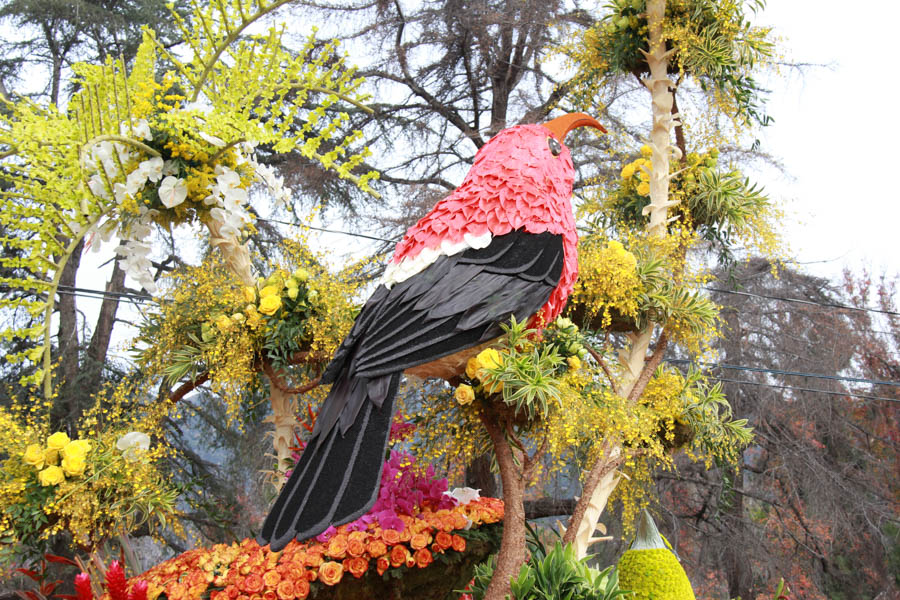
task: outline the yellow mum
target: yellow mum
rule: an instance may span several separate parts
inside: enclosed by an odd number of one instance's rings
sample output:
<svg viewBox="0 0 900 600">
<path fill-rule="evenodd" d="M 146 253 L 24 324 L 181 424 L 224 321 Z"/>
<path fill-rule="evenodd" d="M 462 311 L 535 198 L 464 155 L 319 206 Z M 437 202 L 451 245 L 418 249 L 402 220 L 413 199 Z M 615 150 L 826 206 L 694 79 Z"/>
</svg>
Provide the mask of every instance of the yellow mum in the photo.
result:
<svg viewBox="0 0 900 600">
<path fill-rule="evenodd" d="M 646 196 L 650 194 L 650 188 L 649 183 L 643 181 L 637 186 L 636 190 L 639 195 Z"/>
<path fill-rule="evenodd" d="M 281 308 L 282 302 L 280 295 L 267 295 L 263 296 L 261 292 L 262 298 L 259 305 L 258 311 L 263 314 L 271 316 Z M 270 287 L 268 286 L 262 290 L 263 292 Z"/>
<path fill-rule="evenodd" d="M 47 486 L 56 485 L 65 481 L 65 476 L 62 468 L 58 466 L 49 466 L 38 473 L 38 478 L 41 485 L 45 487 Z"/>
<path fill-rule="evenodd" d="M 577 371 L 582 367 L 582 363 L 580 359 L 576 356 L 571 356 L 567 358 L 567 362 L 569 367 L 572 371 Z"/>
<path fill-rule="evenodd" d="M 635 166 L 633 163 L 627 165 L 622 169 L 621 174 L 622 179 L 626 180 L 631 178 L 634 174 L 635 170 Z"/>
<path fill-rule="evenodd" d="M 66 446 L 70 441 L 68 435 L 64 432 L 57 432 L 48 437 L 47 442 L 48 449 L 59 450 Z"/>
<path fill-rule="evenodd" d="M 25 463 L 33 466 L 38 469 L 41 469 L 44 465 L 44 449 L 38 444 L 29 444 L 24 452 L 23 459 Z"/>
</svg>

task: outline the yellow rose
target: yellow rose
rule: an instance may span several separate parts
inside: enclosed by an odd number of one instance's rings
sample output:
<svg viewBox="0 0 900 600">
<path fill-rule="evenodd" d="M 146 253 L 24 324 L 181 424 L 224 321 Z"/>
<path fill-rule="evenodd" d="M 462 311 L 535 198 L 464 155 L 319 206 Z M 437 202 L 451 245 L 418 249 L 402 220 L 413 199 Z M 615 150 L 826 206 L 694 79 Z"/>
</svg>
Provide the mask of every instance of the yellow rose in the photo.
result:
<svg viewBox="0 0 900 600">
<path fill-rule="evenodd" d="M 295 300 L 297 297 L 299 293 L 299 288 L 295 286 L 290 286 L 290 284 L 287 288 L 287 294 L 290 299 Z"/>
<path fill-rule="evenodd" d="M 84 458 L 91 449 L 91 443 L 89 440 L 79 439 L 70 442 L 63 448 L 62 448 L 60 452 L 63 458 Z"/>
<path fill-rule="evenodd" d="M 292 277 L 301 283 L 306 282 L 309 278 L 309 273 L 306 269 L 302 268 L 298 268 L 292 273 Z"/>
<path fill-rule="evenodd" d="M 281 286 L 267 285 L 260 290 L 260 298 L 263 299 L 273 296 L 279 296 L 281 291 Z"/>
<path fill-rule="evenodd" d="M 650 185 L 646 182 L 641 182 L 637 187 L 637 193 L 644 196 L 649 195 L 650 191 Z"/>
<path fill-rule="evenodd" d="M 483 368 L 496 368 L 502 366 L 502 359 L 500 354 L 496 349 L 488 348 L 479 353 L 476 357 L 482 369 Z"/>
<path fill-rule="evenodd" d="M 86 462 L 84 456 L 66 456 L 63 460 L 61 466 L 65 475 L 71 477 L 83 475 L 86 467 Z"/>
<path fill-rule="evenodd" d="M 246 285 L 243 289 L 243 294 L 245 302 L 256 302 L 256 292 L 255 288 Z"/>
<path fill-rule="evenodd" d="M 44 465 L 44 451 L 40 444 L 29 444 L 24 453 L 23 459 L 25 463 L 33 466 L 37 469 L 41 469 Z"/>
<path fill-rule="evenodd" d="M 471 379 L 477 379 L 477 373 L 480 367 L 477 357 L 471 357 L 467 362 L 465 373 Z"/>
<path fill-rule="evenodd" d="M 621 175 L 622 179 L 626 180 L 631 178 L 634 174 L 635 168 L 633 164 L 627 164 L 621 171 Z"/>
<path fill-rule="evenodd" d="M 222 333 L 226 333 L 230 331 L 232 327 L 233 323 L 230 318 L 226 315 L 221 315 L 216 318 L 215 323 L 217 327 Z"/>
<path fill-rule="evenodd" d="M 652 149 L 649 145 L 645 144 L 641 146 L 640 151 L 643 157 L 648 158 L 652 155 Z"/>
<path fill-rule="evenodd" d="M 456 388 L 454 395 L 457 402 L 461 405 L 468 405 L 474 400 L 475 396 L 474 390 L 470 385 L 462 384 Z"/>
<path fill-rule="evenodd" d="M 261 313 L 271 316 L 281 308 L 282 303 L 280 295 L 274 294 L 276 295 L 268 295 L 262 296 L 258 310 Z M 264 291 L 269 288 L 264 288 Z"/>
<path fill-rule="evenodd" d="M 576 356 L 571 356 L 567 358 L 567 362 L 570 370 L 577 371 L 582 367 L 582 363 L 580 359 Z"/>
<path fill-rule="evenodd" d="M 49 448 L 44 450 L 44 465 L 48 466 L 58 464 L 59 458 L 59 450 Z"/>
<path fill-rule="evenodd" d="M 258 328 L 262 321 L 261 317 L 257 310 L 255 305 L 250 304 L 245 308 L 246 320 L 247 325 L 254 329 Z"/>
<path fill-rule="evenodd" d="M 63 432 L 57 432 L 48 437 L 47 441 L 47 445 L 49 449 L 59 450 L 66 446 L 70 441 L 70 440 L 67 434 Z"/>
<path fill-rule="evenodd" d="M 41 485 L 46 487 L 47 486 L 56 485 L 65 481 L 65 476 L 62 468 L 58 466 L 49 466 L 38 473 L 38 478 Z"/>
</svg>

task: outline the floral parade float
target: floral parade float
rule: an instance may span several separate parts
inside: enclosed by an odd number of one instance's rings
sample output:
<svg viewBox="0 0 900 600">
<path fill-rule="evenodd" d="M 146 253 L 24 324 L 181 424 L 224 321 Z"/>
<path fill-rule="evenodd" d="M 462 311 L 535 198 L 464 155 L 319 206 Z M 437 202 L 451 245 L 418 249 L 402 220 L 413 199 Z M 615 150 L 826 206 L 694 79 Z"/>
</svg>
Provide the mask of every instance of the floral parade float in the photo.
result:
<svg viewBox="0 0 900 600">
<path fill-rule="evenodd" d="M 266 381 L 275 426 L 273 480 L 278 488 L 294 461 L 291 451 L 299 394 L 320 395 L 319 376 L 331 383 L 338 374 L 321 371 L 336 352 L 354 351 L 352 268 L 334 275 L 302 242 L 290 242 L 258 272 L 245 242 L 257 218 L 249 202 L 254 188 L 284 203 L 290 195 L 278 177 L 255 156 L 261 145 L 276 153 L 295 150 L 367 190 L 375 174 L 353 175 L 366 154 L 352 149 L 360 134 L 344 132 L 341 102 L 365 111 L 359 82 L 329 44 L 310 43 L 298 56 L 284 50 L 280 28 L 252 34 L 254 24 L 287 1 L 195 4 L 189 17 L 174 15 L 189 49 L 188 58 L 164 48 L 148 30 L 130 73 L 122 61 L 73 67 L 80 88 L 65 111 L 25 101 L 7 104 L 0 140 L 6 179 L 4 225 L 25 230 L 9 284 L 36 294 L 3 301 L 3 307 L 32 314 L 37 324 L 4 332 L 6 337 L 35 341 L 31 348 L 8 358 L 36 365 L 23 384 L 41 387 L 0 417 L 7 456 L 0 486 L 0 527 L 7 548 L 36 548 L 64 532 L 82 553 L 94 553 L 110 538 L 144 523 L 178 527 L 177 495 L 158 466 L 167 449 L 159 424 L 187 393 L 206 382 L 235 417 L 242 389 Z M 749 436 L 743 422 L 732 419 L 722 392 L 694 370 L 686 374 L 660 364 L 666 345 L 677 343 L 699 357 L 715 327 L 715 308 L 696 291 L 705 278 L 689 268 L 685 255 L 709 226 L 766 229 L 746 215 L 768 203 L 762 195 L 744 194 L 724 212 L 697 200 L 718 184 L 715 152 L 685 156 L 686 165 L 669 164 L 680 153 L 669 141 L 674 121 L 667 83 L 669 55 L 662 38 L 688 26 L 683 12 L 673 9 L 671 30 L 660 29 L 667 3 L 651 0 L 635 26 L 649 44 L 645 55 L 653 104 L 654 128 L 640 158 L 625 165 L 605 204 L 589 200 L 577 216 L 595 221 L 604 212 L 621 219 L 581 238 L 575 264 L 575 221 L 569 205 L 571 159 L 562 143 L 569 128 L 589 123 L 582 117 L 506 130 L 475 162 L 497 177 L 473 176 L 406 235 L 385 275 L 396 294 L 418 286 L 416 277 L 460 254 L 483 271 L 507 253 L 531 285 L 546 279 L 543 290 L 517 311 L 509 294 L 499 306 L 454 287 L 452 314 L 482 328 L 451 367 L 437 369 L 454 388 L 423 388 L 416 414 L 415 456 L 391 452 L 382 466 L 383 441 L 375 444 L 375 508 L 301 541 L 291 527 L 277 532 L 283 506 L 272 512 L 279 550 L 249 540 L 193 550 L 125 580 L 120 564 L 74 582 L 80 600 L 100 595 L 103 579 L 112 600 L 168 598 L 443 597 L 463 588 L 502 534 L 499 556 L 476 571 L 470 595 L 493 600 L 539 587 L 546 564 L 570 570 L 578 597 L 615 597 L 615 577 L 583 563 L 608 500 L 618 495 L 629 523 L 645 504 L 653 467 L 672 467 L 671 452 L 686 447 L 700 460 L 732 461 Z M 141 329 L 137 376 L 102 394 L 65 435 L 40 418 L 53 404 L 52 314 L 67 259 L 114 236 L 121 241 L 116 251 L 129 275 L 156 296 L 156 309 Z M 523 492 L 545 473 L 566 473 L 584 485 L 558 550 L 527 553 Z M 487 451 L 496 457 L 506 503 L 487 498 L 453 500 L 425 465 L 433 460 L 460 465 Z M 202 263 L 156 279 L 150 257 L 152 232 L 185 225 L 205 228 L 213 249 Z M 537 159 L 554 163 L 554 177 L 506 187 L 518 165 Z M 355 419 L 324 403 L 317 418 L 348 431 Z M 633 26 L 597 29 L 588 39 L 602 54 L 604 37 Z M 384 386 L 395 389 L 399 372 L 419 365 L 397 363 Z M 491 149 L 505 144 L 514 150 L 498 160 Z M 609 334 L 624 334 L 625 344 L 616 350 Z M 743 21 L 725 8 L 715 19 Z M 550 210 L 540 204 L 548 192 L 558 203 Z M 508 322 L 484 308 L 515 313 Z M 631 3 L 618 2 L 614 9 L 631 15 Z M 373 393 L 389 406 L 381 382 Z M 567 318 L 558 316 L 570 291 Z M 158 399 L 141 391 L 160 386 Z M 375 347 L 375 356 L 401 350 Z M 349 330 L 350 348 L 338 349 Z M 539 286 L 522 285 L 520 296 Z"/>
</svg>

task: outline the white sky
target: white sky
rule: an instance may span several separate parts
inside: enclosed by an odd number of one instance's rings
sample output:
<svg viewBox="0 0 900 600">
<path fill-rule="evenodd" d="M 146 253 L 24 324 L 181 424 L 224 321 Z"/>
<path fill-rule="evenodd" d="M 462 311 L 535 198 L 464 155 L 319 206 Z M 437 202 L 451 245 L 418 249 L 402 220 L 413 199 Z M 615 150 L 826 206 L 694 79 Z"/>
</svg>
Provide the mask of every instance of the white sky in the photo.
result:
<svg viewBox="0 0 900 600">
<path fill-rule="evenodd" d="M 781 76 L 766 83 L 772 91 L 767 108 L 775 123 L 759 135 L 764 149 L 783 162 L 788 176 L 768 171 L 754 177 L 775 198 L 783 202 L 788 215 L 784 228 L 794 257 L 809 273 L 836 278 L 845 267 L 857 272 L 866 267 L 874 274 L 900 275 L 897 226 L 900 221 L 900 199 L 897 186 L 888 185 L 894 159 L 888 144 L 900 132 L 895 107 L 899 85 L 890 75 L 890 61 L 896 49 L 893 27 L 900 22 L 900 3 L 883 0 L 868 3 L 865 15 L 848 12 L 847 5 L 819 0 L 770 0 L 768 8 L 754 22 L 774 27 L 789 62 L 816 64 L 799 72 L 785 68 Z M 80 270 L 78 285 L 101 290 L 111 267 L 100 271 L 90 267 Z M 328 234 L 313 235 L 326 248 L 360 251 L 360 244 L 351 238 Z M 100 301 L 79 298 L 79 306 L 88 315 L 96 314 Z M 86 266 L 99 264 L 95 258 L 85 257 Z"/>
<path fill-rule="evenodd" d="M 786 227 L 793 252 L 799 262 L 830 261 L 804 265 L 808 271 L 825 276 L 837 276 L 844 267 L 857 271 L 866 266 L 874 273 L 900 274 L 900 262 L 897 227 L 900 220 L 899 188 L 889 184 L 893 161 L 890 140 L 900 132 L 896 109 L 900 81 L 889 74 L 897 49 L 896 25 L 900 20 L 900 3 L 889 0 L 878 0 L 866 3 L 864 12 L 853 11 L 847 3 L 817 0 L 769 0 L 769 6 L 756 22 L 775 27 L 791 62 L 824 65 L 807 68 L 802 75 L 785 70 L 785 77 L 768 83 L 773 91 L 767 110 L 776 122 L 760 136 L 764 148 L 782 160 L 791 179 L 771 177 L 761 181 L 773 197 L 782 198 L 794 217 Z"/>
</svg>

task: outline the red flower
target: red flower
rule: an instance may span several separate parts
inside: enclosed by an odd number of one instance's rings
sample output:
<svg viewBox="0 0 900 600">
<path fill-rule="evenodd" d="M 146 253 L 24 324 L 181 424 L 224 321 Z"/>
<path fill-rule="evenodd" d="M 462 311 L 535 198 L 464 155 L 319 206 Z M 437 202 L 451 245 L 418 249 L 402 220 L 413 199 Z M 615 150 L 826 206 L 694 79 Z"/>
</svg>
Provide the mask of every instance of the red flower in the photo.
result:
<svg viewBox="0 0 900 600">
<path fill-rule="evenodd" d="M 341 581 L 343 574 L 343 565 L 340 563 L 329 561 L 321 565 L 318 572 L 320 580 L 327 585 L 333 586 Z"/>
<path fill-rule="evenodd" d="M 224 593 L 227 595 L 229 599 L 234 600 L 239 596 L 239 590 L 235 585 L 231 584 L 224 589 Z"/>
<path fill-rule="evenodd" d="M 263 592 L 261 596 L 262 600 L 277 600 L 276 595 L 274 590 L 268 589 Z M 197 598 L 201 597 L 198 594 Z"/>
<path fill-rule="evenodd" d="M 407 559 L 410 555 L 406 547 L 401 545 L 395 545 L 390 552 L 390 562 L 393 567 L 399 567 L 406 563 Z"/>
<path fill-rule="evenodd" d="M 387 557 L 382 556 L 377 559 L 376 566 L 377 573 L 382 576 L 390 566 L 390 562 Z"/>
<path fill-rule="evenodd" d="M 127 595 L 127 585 L 124 570 L 119 562 L 115 559 L 110 565 L 106 573 L 106 586 L 110 596 L 111 600 L 128 600 Z"/>
<path fill-rule="evenodd" d="M 77 598 L 77 600 L 93 600 L 93 596 L 90 577 L 88 573 L 81 573 L 75 577 L 75 587 Z"/>
<path fill-rule="evenodd" d="M 464 552 L 466 548 L 466 540 L 458 535 L 452 535 L 452 547 L 454 551 L 460 552 Z"/>
<path fill-rule="evenodd" d="M 444 531 L 439 531 L 435 536 L 435 543 L 443 550 L 452 546 L 452 536 L 448 533 Z"/>
<path fill-rule="evenodd" d="M 348 571 L 356 578 L 362 577 L 368 569 L 369 564 L 367 559 L 359 556 L 345 560 L 345 565 Z"/>
<path fill-rule="evenodd" d="M 139 580 L 133 583 L 128 595 L 128 600 L 147 600 L 148 582 L 141 580 Z"/>
<path fill-rule="evenodd" d="M 433 562 L 433 556 L 431 552 L 426 548 L 421 548 L 415 552 L 414 558 L 415 560 L 415 564 L 420 568 L 425 568 Z"/>
</svg>

